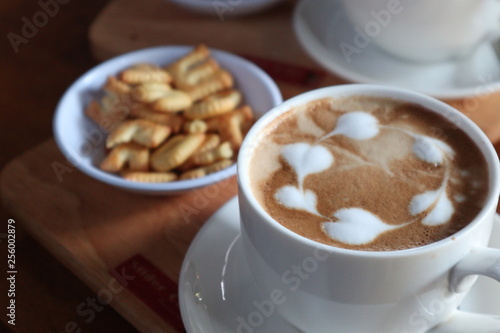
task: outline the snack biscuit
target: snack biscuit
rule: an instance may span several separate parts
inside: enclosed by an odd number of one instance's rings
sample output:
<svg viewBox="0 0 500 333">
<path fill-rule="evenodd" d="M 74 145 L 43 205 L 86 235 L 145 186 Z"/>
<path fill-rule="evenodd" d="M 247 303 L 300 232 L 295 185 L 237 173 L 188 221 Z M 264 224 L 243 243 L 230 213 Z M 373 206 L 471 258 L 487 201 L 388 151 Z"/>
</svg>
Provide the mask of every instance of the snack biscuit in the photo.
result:
<svg viewBox="0 0 500 333">
<path fill-rule="evenodd" d="M 224 142 L 216 147 L 206 151 L 196 154 L 192 156 L 192 161 L 195 165 L 202 166 L 211 164 L 220 160 L 226 159 L 230 159 L 233 155 L 233 150 L 229 142 Z"/>
<path fill-rule="evenodd" d="M 87 106 L 85 109 L 85 114 L 95 123 L 99 125 L 105 116 L 106 116 L 103 109 L 102 109 L 100 104 L 96 100 L 92 100 Z"/>
<path fill-rule="evenodd" d="M 223 114 L 232 110 L 238 106 L 242 99 L 241 93 L 236 90 L 225 90 L 213 94 L 205 98 L 201 101 L 193 105 L 184 111 L 184 115 L 189 119 L 204 119 L 213 117 L 219 115 Z"/>
<path fill-rule="evenodd" d="M 147 82 L 167 82 L 167 83 L 172 81 L 172 77 L 167 71 L 163 69 L 158 66 L 150 64 L 138 64 L 122 71 L 119 75 L 119 79 L 124 82 L 130 84 L 139 84 Z"/>
<path fill-rule="evenodd" d="M 128 94 L 118 95 L 110 94 L 103 97 L 101 101 L 101 105 L 103 112 L 109 115 L 116 115 L 112 118 L 121 118 L 121 120 L 125 120 L 129 115 L 135 103 L 135 102 L 131 100 Z"/>
<path fill-rule="evenodd" d="M 125 179 L 138 182 L 157 183 L 170 182 L 178 179 L 178 175 L 173 172 L 150 172 L 130 171 L 126 171 L 121 173 L 121 174 Z"/>
<path fill-rule="evenodd" d="M 113 76 L 109 76 L 104 86 L 104 90 L 109 93 L 119 95 L 123 94 L 127 94 L 131 91 L 131 86 L 128 84 L 120 80 Z"/>
<path fill-rule="evenodd" d="M 207 151 L 216 147 L 220 144 L 220 137 L 218 134 L 212 133 L 207 133 L 203 142 L 200 146 L 194 153 L 195 154 L 201 153 Z"/>
<path fill-rule="evenodd" d="M 101 163 L 100 168 L 105 171 L 112 172 L 118 172 L 125 168 L 128 164 L 128 170 L 143 171 L 147 171 L 149 162 L 149 152 L 148 148 L 142 146 L 134 143 L 125 143 L 115 147 L 111 151 Z"/>
<path fill-rule="evenodd" d="M 204 121 L 200 119 L 196 119 L 191 121 L 186 121 L 183 126 L 183 129 L 185 133 L 190 133 L 188 134 L 195 133 L 204 133 L 206 132 L 208 127 L 205 121 Z"/>
<path fill-rule="evenodd" d="M 188 89 L 197 85 L 204 81 L 209 79 L 221 68 L 216 60 L 212 58 L 208 58 L 202 63 L 190 69 L 184 73 L 179 73 L 175 76 L 175 80 L 176 86 L 182 89 Z"/>
<path fill-rule="evenodd" d="M 163 151 L 167 151 L 182 141 L 186 138 L 186 135 L 184 134 L 178 134 L 176 135 L 171 137 L 166 141 L 159 147 L 157 148 L 155 152 L 156 154 L 160 154 Z"/>
<path fill-rule="evenodd" d="M 182 173 L 179 178 L 180 180 L 193 179 L 203 177 L 207 175 L 224 169 L 232 165 L 234 161 L 227 159 L 226 159 L 214 163 L 210 165 L 198 168 Z"/>
<path fill-rule="evenodd" d="M 208 134 L 205 140 L 200 146 L 183 164 L 176 168 L 179 171 L 184 172 L 193 168 L 213 163 L 221 159 L 224 159 L 232 157 L 233 153 L 232 149 L 229 143 L 226 142 L 220 145 L 220 139 L 218 135 L 214 134 Z"/>
<path fill-rule="evenodd" d="M 151 165 L 154 170 L 159 171 L 168 171 L 173 169 L 185 162 L 192 154 L 203 142 L 205 138 L 205 134 L 189 134 L 177 139 L 176 136 L 169 140 L 155 151 L 153 153 L 151 157 Z M 174 142 L 168 142 L 172 140 Z"/>
<path fill-rule="evenodd" d="M 101 129 L 108 132 L 114 130 L 128 115 L 127 111 L 122 112 L 118 109 L 110 110 L 102 107 L 97 101 L 94 100 L 89 103 L 84 112 L 94 123 L 98 124 Z"/>
<path fill-rule="evenodd" d="M 192 101 L 197 101 L 221 90 L 232 88 L 234 81 L 232 75 L 228 72 L 226 70 L 220 69 L 209 78 L 203 81 L 199 84 L 193 87 L 184 90 L 190 95 Z"/>
<path fill-rule="evenodd" d="M 172 89 L 170 85 L 164 82 L 157 82 L 154 81 L 142 83 L 133 87 L 130 92 L 132 99 L 138 102 L 143 102 L 147 103 L 152 102 L 164 96 Z"/>
<path fill-rule="evenodd" d="M 137 64 L 124 69 L 115 76 L 109 76 L 103 86 L 105 96 L 88 104 L 84 114 L 109 133 L 106 140 L 107 155 L 100 166 L 102 170 L 119 174 L 130 181 L 149 182 L 166 182 L 200 177 L 227 167 L 233 163 L 244 135 L 253 122 L 252 110 L 247 106 L 239 107 L 244 97 L 237 88 L 233 88 L 234 82 L 233 76 L 212 57 L 208 48 L 202 44 L 169 65 L 162 67 L 149 63 Z"/>
<path fill-rule="evenodd" d="M 174 113 L 179 112 L 191 106 L 192 102 L 191 97 L 183 91 L 174 89 L 169 91 L 163 96 L 156 100 L 153 104 L 153 110 L 161 112 L 172 112 Z"/>
<path fill-rule="evenodd" d="M 169 127 L 152 122 L 148 120 L 140 119 L 133 120 L 128 120 L 122 123 L 112 132 L 108 136 L 106 142 L 106 147 L 111 148 L 119 144 L 129 142 L 135 142 L 149 148 L 154 148 L 158 146 L 170 135 L 171 131 Z"/>
<path fill-rule="evenodd" d="M 221 136 L 221 140 L 230 142 L 233 150 L 237 151 L 242 143 L 244 135 L 253 122 L 253 113 L 251 108 L 247 105 L 246 105 L 235 110 L 218 117 L 207 120 L 208 130 L 213 130 L 218 132 Z"/>
<path fill-rule="evenodd" d="M 210 55 L 210 50 L 203 44 L 199 44 L 201 45 L 196 46 L 193 50 L 179 59 L 165 68 L 170 73 L 175 77 L 177 77 L 184 74 L 193 67 L 207 59 Z"/>
<path fill-rule="evenodd" d="M 178 133 L 180 132 L 185 121 L 181 115 L 173 113 L 169 113 L 159 112 L 152 110 L 149 106 L 141 104 L 136 104 L 131 110 L 130 115 L 135 118 L 148 120 L 156 123 L 164 125 L 170 127 L 172 133 Z"/>
</svg>

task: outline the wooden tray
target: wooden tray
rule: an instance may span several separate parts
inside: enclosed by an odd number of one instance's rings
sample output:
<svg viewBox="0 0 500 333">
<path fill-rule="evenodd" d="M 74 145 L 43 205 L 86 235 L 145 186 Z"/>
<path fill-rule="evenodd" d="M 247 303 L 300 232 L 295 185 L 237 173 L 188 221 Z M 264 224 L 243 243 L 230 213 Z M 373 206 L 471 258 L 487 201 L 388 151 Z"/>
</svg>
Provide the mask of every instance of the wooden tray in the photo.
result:
<svg viewBox="0 0 500 333">
<path fill-rule="evenodd" d="M 182 261 L 192 239 L 203 223 L 224 203 L 237 193 L 236 180 L 232 178 L 221 183 L 183 195 L 166 197 L 146 196 L 124 192 L 92 180 L 67 163 L 52 140 L 48 140 L 13 161 L 3 170 L 1 186 L 4 205 L 42 245 L 97 293 L 103 303 L 108 303 L 141 332 L 183 332 L 177 303 L 177 280 Z M 193 45 L 202 43 L 248 57 L 266 70 L 275 79 L 286 98 L 316 87 L 345 83 L 342 79 L 326 73 L 304 53 L 294 37 L 291 18 L 295 1 L 288 1 L 261 15 L 238 18 L 221 18 L 194 14 L 163 0 L 136 1 L 132 0 L 114 0 L 106 7 L 90 28 L 89 38 L 96 57 L 103 60 L 124 52 L 148 46 L 180 44 Z M 497 95 L 485 100 L 492 105 L 488 108 L 479 107 L 469 114 L 485 131 L 494 142 L 500 138 L 500 117 L 492 113 L 499 104 Z M 453 101 L 458 105 L 469 106 L 470 101 Z"/>
</svg>

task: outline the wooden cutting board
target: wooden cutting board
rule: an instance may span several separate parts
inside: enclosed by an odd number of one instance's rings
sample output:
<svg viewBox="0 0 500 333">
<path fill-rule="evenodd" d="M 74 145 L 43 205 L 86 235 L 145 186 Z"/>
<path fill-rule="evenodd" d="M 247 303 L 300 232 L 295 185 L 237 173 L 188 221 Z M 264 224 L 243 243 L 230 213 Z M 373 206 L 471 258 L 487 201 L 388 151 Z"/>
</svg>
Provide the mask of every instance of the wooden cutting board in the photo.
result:
<svg viewBox="0 0 500 333">
<path fill-rule="evenodd" d="M 2 171 L 1 188 L 4 205 L 42 245 L 97 293 L 102 303 L 108 303 L 142 332 L 162 332 L 171 333 L 183 331 L 177 303 L 177 281 L 183 258 L 195 234 L 212 213 L 237 193 L 235 178 L 187 194 L 165 197 L 147 196 L 125 192 L 94 181 L 68 164 L 57 148 L 53 140 L 49 140 L 15 159 Z M 275 8 L 260 15 L 240 18 L 223 18 L 194 14 L 163 0 L 136 1 L 132 0 L 114 0 L 108 5 L 90 27 L 89 38 L 97 59 L 103 60 L 121 53 L 148 46 L 180 44 L 193 45 L 203 42 L 210 46 L 246 56 L 265 69 L 277 81 L 285 99 L 316 87 L 345 83 L 343 79 L 327 73 L 305 54 L 294 37 L 291 19 L 295 1 L 286 1 Z M 500 139 L 500 119 L 496 112 L 500 104 L 500 96 L 496 94 L 478 101 L 453 101 L 481 126 L 493 141 Z"/>
</svg>

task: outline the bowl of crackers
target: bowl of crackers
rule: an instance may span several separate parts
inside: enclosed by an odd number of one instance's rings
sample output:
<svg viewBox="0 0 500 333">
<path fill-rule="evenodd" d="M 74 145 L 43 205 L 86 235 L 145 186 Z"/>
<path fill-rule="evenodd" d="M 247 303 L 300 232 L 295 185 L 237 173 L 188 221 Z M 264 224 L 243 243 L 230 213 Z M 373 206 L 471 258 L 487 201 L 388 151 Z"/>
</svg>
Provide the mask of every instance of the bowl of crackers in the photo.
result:
<svg viewBox="0 0 500 333">
<path fill-rule="evenodd" d="M 260 68 L 242 57 L 201 44 L 196 46 L 163 46 L 144 49 L 127 53 L 104 62 L 90 70 L 74 82 L 63 95 L 57 106 L 53 122 L 54 137 L 59 148 L 68 161 L 82 172 L 102 182 L 125 190 L 147 194 L 177 194 L 214 184 L 236 174 L 236 158 L 243 138 L 256 119 L 266 112 L 282 102 L 282 96 L 275 82 Z"/>
</svg>

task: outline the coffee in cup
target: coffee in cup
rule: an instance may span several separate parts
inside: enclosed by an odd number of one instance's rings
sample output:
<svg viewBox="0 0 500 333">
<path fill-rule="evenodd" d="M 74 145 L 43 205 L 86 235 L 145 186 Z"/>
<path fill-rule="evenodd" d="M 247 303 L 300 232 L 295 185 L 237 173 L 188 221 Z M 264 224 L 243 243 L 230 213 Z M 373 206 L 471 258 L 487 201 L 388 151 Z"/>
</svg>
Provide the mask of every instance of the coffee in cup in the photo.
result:
<svg viewBox="0 0 500 333">
<path fill-rule="evenodd" d="M 500 167 L 497 154 L 488 138 L 472 121 L 450 106 L 431 97 L 408 90 L 376 85 L 353 84 L 322 88 L 299 95 L 284 102 L 261 117 L 247 134 L 238 155 L 238 197 L 243 255 L 259 293 L 256 297 L 273 302 L 276 312 L 302 332 L 389 332 L 393 333 L 454 332 L 496 332 L 500 326 L 500 318 L 480 313 L 467 313 L 457 310 L 479 275 L 486 275 L 500 282 L 500 250 L 487 247 L 491 234 L 500 193 Z M 343 244 L 384 244 L 370 251 L 332 246 L 300 235 L 315 222 L 328 238 L 339 238 Z M 277 219 L 297 215 L 304 223 L 294 222 L 287 226 Z M 396 250 L 388 250 L 384 242 L 392 239 Z M 430 239 L 422 238 L 427 228 L 432 230 Z M 464 215 L 463 222 L 454 222 L 458 215 Z M 398 212 L 390 218 L 389 211 Z M 259 152 L 264 143 L 268 147 Z"/>
<path fill-rule="evenodd" d="M 290 109 L 268 124 L 256 138 L 257 145 L 250 163 L 250 177 L 254 196 L 271 217 L 293 232 L 318 242 L 348 249 L 378 251 L 402 250 L 429 244 L 454 234 L 474 219 L 483 206 L 488 188 L 486 161 L 475 143 L 451 121 L 419 105 L 386 98 L 359 95 L 342 98 L 323 98 Z"/>
</svg>

